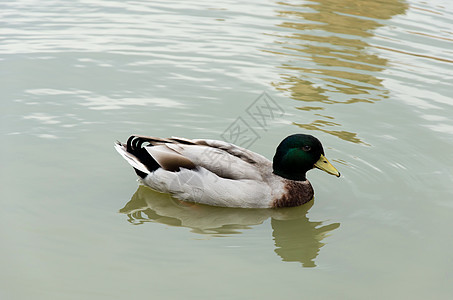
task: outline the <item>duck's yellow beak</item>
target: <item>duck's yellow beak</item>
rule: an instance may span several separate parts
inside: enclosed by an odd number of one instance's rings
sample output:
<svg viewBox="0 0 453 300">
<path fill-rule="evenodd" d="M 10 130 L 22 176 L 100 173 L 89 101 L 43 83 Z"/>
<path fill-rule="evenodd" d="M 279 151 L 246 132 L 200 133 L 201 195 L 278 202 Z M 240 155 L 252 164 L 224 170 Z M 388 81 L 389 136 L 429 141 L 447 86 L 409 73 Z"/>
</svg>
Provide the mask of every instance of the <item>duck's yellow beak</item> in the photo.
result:
<svg viewBox="0 0 453 300">
<path fill-rule="evenodd" d="M 330 174 L 340 177 L 340 174 L 336 168 L 327 160 L 325 156 L 321 154 L 321 155 L 319 159 L 314 165 L 314 167 L 318 168 Z"/>
</svg>

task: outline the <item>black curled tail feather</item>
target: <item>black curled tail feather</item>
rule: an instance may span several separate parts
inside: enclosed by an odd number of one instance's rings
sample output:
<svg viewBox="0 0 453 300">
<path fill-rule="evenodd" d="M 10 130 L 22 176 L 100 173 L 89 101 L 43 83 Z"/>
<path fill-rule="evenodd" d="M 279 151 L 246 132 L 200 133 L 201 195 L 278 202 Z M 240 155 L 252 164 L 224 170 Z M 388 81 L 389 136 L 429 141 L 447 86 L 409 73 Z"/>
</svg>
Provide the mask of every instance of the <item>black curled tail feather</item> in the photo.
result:
<svg viewBox="0 0 453 300">
<path fill-rule="evenodd" d="M 144 147 L 148 146 L 152 146 L 150 142 L 153 140 L 145 137 L 131 135 L 127 141 L 126 148 L 127 152 L 133 154 L 151 173 L 161 167 L 157 162 L 147 151 L 143 146 L 144 142 L 149 144 Z M 145 178 L 148 174 L 141 171 L 135 168 L 134 169 L 137 175 L 142 178 Z"/>
</svg>

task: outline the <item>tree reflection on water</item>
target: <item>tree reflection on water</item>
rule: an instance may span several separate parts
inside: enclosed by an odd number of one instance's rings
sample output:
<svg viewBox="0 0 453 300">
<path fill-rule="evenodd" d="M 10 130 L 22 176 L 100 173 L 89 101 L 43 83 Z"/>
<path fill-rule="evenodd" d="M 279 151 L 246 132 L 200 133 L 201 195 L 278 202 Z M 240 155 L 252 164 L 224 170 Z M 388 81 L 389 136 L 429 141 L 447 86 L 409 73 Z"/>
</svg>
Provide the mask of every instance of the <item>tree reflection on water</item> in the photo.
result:
<svg viewBox="0 0 453 300">
<path fill-rule="evenodd" d="M 372 103 L 388 98 L 388 91 L 383 85 L 379 75 L 386 68 L 387 60 L 377 54 L 372 43 L 372 38 L 377 28 L 386 25 L 383 21 L 405 12 L 408 6 L 405 2 L 398 0 L 385 0 L 377 2 L 370 0 L 361 1 L 349 0 L 317 0 L 294 4 L 290 1 L 276 2 L 282 7 L 277 13 L 288 20 L 277 26 L 286 29 L 276 36 L 275 43 L 280 50 L 264 51 L 285 56 L 289 59 L 280 66 L 280 82 L 275 82 L 274 86 L 279 90 L 288 92 L 291 98 L 304 102 L 298 109 L 306 111 L 313 111 L 316 120 L 306 123 L 295 121 L 294 124 L 307 130 L 315 130 L 325 132 L 354 143 L 366 143 L 359 138 L 356 133 L 333 128 L 341 126 L 342 121 L 337 119 L 332 111 L 334 105 L 365 103 Z"/>
</svg>

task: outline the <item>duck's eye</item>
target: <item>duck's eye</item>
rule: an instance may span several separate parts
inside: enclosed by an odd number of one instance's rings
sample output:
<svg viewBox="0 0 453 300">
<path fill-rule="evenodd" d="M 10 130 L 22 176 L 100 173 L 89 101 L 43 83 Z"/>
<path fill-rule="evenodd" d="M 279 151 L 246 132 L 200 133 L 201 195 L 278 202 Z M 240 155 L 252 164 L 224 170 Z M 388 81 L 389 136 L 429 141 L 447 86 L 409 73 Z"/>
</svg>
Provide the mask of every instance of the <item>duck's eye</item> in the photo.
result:
<svg viewBox="0 0 453 300">
<path fill-rule="evenodd" d="M 311 150 L 311 146 L 306 145 L 302 147 L 302 150 L 306 152 L 310 151 Z"/>
</svg>

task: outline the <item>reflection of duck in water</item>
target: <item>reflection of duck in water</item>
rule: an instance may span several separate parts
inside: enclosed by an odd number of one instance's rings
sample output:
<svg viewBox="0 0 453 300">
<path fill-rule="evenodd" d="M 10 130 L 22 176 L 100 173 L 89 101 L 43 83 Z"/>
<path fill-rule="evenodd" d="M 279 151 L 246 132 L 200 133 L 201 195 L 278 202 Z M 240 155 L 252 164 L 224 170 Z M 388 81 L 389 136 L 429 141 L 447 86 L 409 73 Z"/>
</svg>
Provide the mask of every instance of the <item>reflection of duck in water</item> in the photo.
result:
<svg viewBox="0 0 453 300">
<path fill-rule="evenodd" d="M 324 223 L 320 222 L 312 222 L 304 215 L 298 218 L 283 220 L 272 218 L 271 223 L 273 230 L 273 235 L 276 248 L 275 252 L 281 257 L 283 261 L 292 262 L 300 261 L 304 267 L 316 267 L 314 260 L 318 255 L 320 248 L 325 245 L 321 241 L 332 231 L 339 227 L 340 223 L 334 223 L 319 227 Z"/>
<path fill-rule="evenodd" d="M 312 186 L 306 178 L 306 172 L 316 167 L 338 177 L 340 173 L 332 166 L 324 156 L 324 150 L 319 140 L 310 135 L 294 134 L 284 139 L 277 148 L 273 162 L 258 154 L 241 147 L 221 141 L 200 139 L 192 140 L 181 138 L 171 138 L 167 139 L 141 136 L 131 136 L 126 144 L 116 143 L 115 148 L 134 168 L 142 183 L 157 191 L 169 193 L 181 200 L 216 206 L 251 208 L 270 208 L 296 206 L 301 205 L 313 199 L 314 193 Z"/>
<path fill-rule="evenodd" d="M 173 198 L 168 194 L 159 193 L 144 186 L 139 186 L 132 198 L 120 211 L 128 216 L 131 223 L 140 224 L 147 222 L 155 222 L 173 226 L 189 227 L 193 232 L 201 234 L 208 234 L 212 236 L 221 236 L 241 233 L 241 231 L 262 223 L 270 217 L 273 230 L 273 235 L 276 247 L 275 252 L 285 261 L 300 261 L 304 267 L 315 267 L 314 260 L 323 244 L 322 240 L 327 233 L 339 227 L 339 223 L 335 223 L 320 227 L 323 222 L 310 222 L 306 215 L 313 202 L 294 208 L 266 209 L 250 209 L 224 208 L 184 202 Z"/>
</svg>

